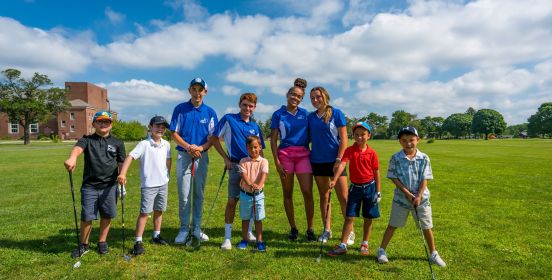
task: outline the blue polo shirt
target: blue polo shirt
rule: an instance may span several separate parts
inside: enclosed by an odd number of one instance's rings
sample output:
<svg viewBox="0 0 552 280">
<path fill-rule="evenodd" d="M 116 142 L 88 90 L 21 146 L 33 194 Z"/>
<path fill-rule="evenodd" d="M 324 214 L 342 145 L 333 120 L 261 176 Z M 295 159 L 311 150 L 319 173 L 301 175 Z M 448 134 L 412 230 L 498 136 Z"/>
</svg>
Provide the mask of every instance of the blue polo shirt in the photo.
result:
<svg viewBox="0 0 552 280">
<path fill-rule="evenodd" d="M 325 123 L 323 117 L 318 117 L 316 110 L 308 115 L 308 124 L 309 136 L 311 140 L 311 149 L 310 160 L 314 163 L 331 163 L 335 162 L 339 148 L 339 141 L 338 128 L 341 127 L 346 126 L 346 121 L 345 116 L 342 111 L 334 107 L 332 110 L 332 115 L 328 123 Z"/>
<path fill-rule="evenodd" d="M 308 114 L 307 110 L 300 108 L 293 114 L 288 111 L 286 106 L 282 106 L 281 108 L 273 113 L 271 121 L 271 129 L 278 129 L 280 134 L 280 142 L 279 149 L 293 146 L 308 146 L 308 124 L 307 120 Z"/>
<path fill-rule="evenodd" d="M 201 145 L 207 142 L 209 136 L 213 134 L 215 127 L 218 123 L 218 119 L 215 111 L 210 107 L 203 103 L 196 108 L 190 101 L 177 105 L 174 110 L 172 116 L 169 129 L 174 132 L 177 132 L 180 137 L 190 144 Z M 184 151 L 183 147 L 177 146 L 176 149 L 180 151 Z"/>
<path fill-rule="evenodd" d="M 429 157 L 424 153 L 418 150 L 413 158 L 409 159 L 404 152 L 404 150 L 401 150 L 393 155 L 390 160 L 387 172 L 387 178 L 391 179 L 395 178 L 401 181 L 401 182 L 412 194 L 417 195 L 421 184 L 423 180 L 429 180 L 433 179 L 432 169 Z M 400 189 L 395 188 L 393 201 L 406 208 L 411 208 L 411 204 L 404 194 Z M 427 186 L 422 196 L 421 206 L 429 201 L 430 195 L 429 189 Z"/>
<path fill-rule="evenodd" d="M 264 141 L 259 126 L 253 121 L 245 122 L 241 117 L 240 113 L 234 114 L 225 114 L 217 125 L 213 134 L 218 137 L 224 139 L 231 161 L 238 163 L 243 158 L 249 156 L 246 145 L 246 140 L 248 136 L 254 135 L 259 137 L 261 141 L 261 145 L 264 150 L 265 146 Z"/>
</svg>

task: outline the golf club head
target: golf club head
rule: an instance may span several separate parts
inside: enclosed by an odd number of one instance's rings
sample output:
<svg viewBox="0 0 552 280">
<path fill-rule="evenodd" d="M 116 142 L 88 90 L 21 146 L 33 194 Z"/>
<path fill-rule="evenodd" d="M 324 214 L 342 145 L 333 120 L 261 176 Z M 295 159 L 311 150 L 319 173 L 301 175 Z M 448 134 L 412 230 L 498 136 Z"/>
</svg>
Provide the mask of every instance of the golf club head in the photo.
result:
<svg viewBox="0 0 552 280">
<path fill-rule="evenodd" d="M 201 241 L 197 238 L 194 235 L 191 239 L 191 247 L 196 250 L 198 250 L 199 249 L 201 245 Z"/>
<path fill-rule="evenodd" d="M 126 254 L 123 255 L 125 261 L 129 262 L 131 260 L 131 256 L 130 256 Z"/>
<path fill-rule="evenodd" d="M 321 256 L 319 256 L 314 260 L 318 263 L 320 263 L 321 259 Z"/>
<path fill-rule="evenodd" d="M 76 269 L 80 267 L 81 265 L 81 261 L 80 260 L 78 261 L 73 265 L 73 269 Z"/>
</svg>

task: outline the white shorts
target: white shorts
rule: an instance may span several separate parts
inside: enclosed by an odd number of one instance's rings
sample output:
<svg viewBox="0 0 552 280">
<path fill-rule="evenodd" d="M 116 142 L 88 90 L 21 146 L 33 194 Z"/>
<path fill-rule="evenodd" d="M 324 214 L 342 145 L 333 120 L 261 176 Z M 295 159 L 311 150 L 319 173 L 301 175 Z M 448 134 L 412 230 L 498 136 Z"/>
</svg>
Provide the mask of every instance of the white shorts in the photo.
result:
<svg viewBox="0 0 552 280">
<path fill-rule="evenodd" d="M 393 202 L 390 216 L 389 225 L 395 227 L 404 227 L 406 223 L 408 216 L 409 212 L 411 212 L 415 222 L 415 223 L 418 228 L 418 223 L 416 215 L 413 207 L 409 208 L 404 207 L 395 202 Z M 420 222 L 422 229 L 430 229 L 433 227 L 432 220 L 432 211 L 430 201 L 424 204 L 417 207 L 417 211 L 420 217 Z"/>
</svg>

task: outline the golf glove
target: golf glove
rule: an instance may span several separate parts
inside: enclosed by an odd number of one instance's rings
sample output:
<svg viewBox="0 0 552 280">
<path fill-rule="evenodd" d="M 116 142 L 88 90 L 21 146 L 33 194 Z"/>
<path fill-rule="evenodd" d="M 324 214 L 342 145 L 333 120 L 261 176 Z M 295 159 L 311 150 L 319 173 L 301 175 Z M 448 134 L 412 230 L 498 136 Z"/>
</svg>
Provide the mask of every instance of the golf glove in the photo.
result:
<svg viewBox="0 0 552 280">
<path fill-rule="evenodd" d="M 118 185 L 118 189 L 117 189 L 119 197 L 120 198 L 124 198 L 122 197 L 126 196 L 126 187 L 125 189 L 124 185 Z"/>
<path fill-rule="evenodd" d="M 374 195 L 373 203 L 375 204 L 379 204 L 381 200 L 381 192 L 377 192 L 375 196 Z"/>
</svg>

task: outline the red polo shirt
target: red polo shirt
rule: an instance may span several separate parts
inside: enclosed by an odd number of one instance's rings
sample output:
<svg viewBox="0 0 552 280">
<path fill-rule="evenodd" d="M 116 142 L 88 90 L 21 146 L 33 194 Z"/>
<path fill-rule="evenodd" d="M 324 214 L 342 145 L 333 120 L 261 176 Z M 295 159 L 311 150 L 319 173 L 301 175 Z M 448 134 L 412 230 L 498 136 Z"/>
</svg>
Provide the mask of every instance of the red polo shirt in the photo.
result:
<svg viewBox="0 0 552 280">
<path fill-rule="evenodd" d="M 379 169 L 379 164 L 377 155 L 375 151 L 368 146 L 363 152 L 355 142 L 354 144 L 346 149 L 342 158 L 342 161 L 345 162 L 350 161 L 349 166 L 350 180 L 352 183 L 359 184 L 367 183 L 375 179 L 374 171 Z"/>
</svg>

